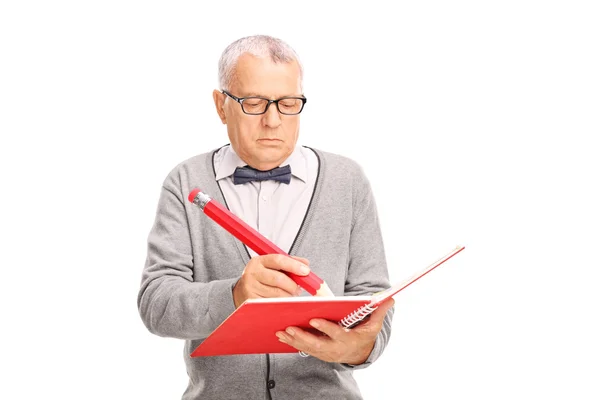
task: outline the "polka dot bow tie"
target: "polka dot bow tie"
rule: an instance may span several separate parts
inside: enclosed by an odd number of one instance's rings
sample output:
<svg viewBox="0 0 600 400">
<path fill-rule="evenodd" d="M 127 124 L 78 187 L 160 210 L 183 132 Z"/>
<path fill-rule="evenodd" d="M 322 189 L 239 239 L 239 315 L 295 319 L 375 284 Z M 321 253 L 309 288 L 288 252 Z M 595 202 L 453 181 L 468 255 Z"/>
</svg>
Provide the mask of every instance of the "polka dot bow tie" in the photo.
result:
<svg viewBox="0 0 600 400">
<path fill-rule="evenodd" d="M 289 165 L 282 166 L 266 171 L 260 171 L 249 166 L 237 167 L 233 175 L 233 183 L 236 185 L 242 184 L 253 181 L 259 181 L 272 180 L 284 183 L 289 184 L 291 180 L 291 169 Z"/>
</svg>

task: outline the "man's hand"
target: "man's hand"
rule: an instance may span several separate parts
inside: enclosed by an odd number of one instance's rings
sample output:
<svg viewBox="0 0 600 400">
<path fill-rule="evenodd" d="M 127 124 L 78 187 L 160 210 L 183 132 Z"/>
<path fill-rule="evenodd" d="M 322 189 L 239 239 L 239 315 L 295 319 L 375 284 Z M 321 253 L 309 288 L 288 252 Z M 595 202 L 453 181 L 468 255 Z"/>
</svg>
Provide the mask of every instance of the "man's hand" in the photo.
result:
<svg viewBox="0 0 600 400">
<path fill-rule="evenodd" d="M 240 306 L 245 300 L 252 298 L 290 297 L 299 295 L 302 289 L 288 276 L 282 271 L 286 271 L 298 275 L 304 276 L 309 274 L 310 270 L 308 266 L 309 261 L 305 258 L 275 254 L 270 254 L 261 256 L 253 257 L 247 264 L 240 279 L 234 287 L 233 292 L 234 303 L 236 308 Z"/>
<path fill-rule="evenodd" d="M 285 332 L 281 331 L 276 333 L 279 340 L 305 353 L 325 361 L 358 365 L 365 362 L 373 349 L 378 334 L 381 329 L 386 312 L 394 305 L 394 299 L 390 298 L 384 302 L 371 314 L 370 318 L 352 329 L 346 329 L 333 322 L 321 319 L 314 319 L 310 321 L 311 326 L 321 331 L 323 335 L 316 335 L 296 327 L 288 327 Z"/>
</svg>

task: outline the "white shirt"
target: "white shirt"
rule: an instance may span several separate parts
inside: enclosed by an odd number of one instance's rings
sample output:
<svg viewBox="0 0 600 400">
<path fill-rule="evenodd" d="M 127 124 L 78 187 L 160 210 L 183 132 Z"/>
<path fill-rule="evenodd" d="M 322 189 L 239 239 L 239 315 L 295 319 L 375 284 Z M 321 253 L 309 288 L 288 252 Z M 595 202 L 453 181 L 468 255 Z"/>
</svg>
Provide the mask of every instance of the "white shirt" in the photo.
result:
<svg viewBox="0 0 600 400">
<path fill-rule="evenodd" d="M 216 174 L 216 179 L 222 191 L 229 210 L 234 214 L 263 235 L 284 251 L 289 253 L 306 214 L 314 189 L 318 172 L 318 158 L 312 150 L 301 146 L 296 146 L 293 152 L 280 166 L 290 165 L 292 176 L 289 184 L 273 181 L 250 182 L 238 185 L 234 185 L 232 176 L 236 168 L 247 165 L 235 152 L 230 144 L 218 150 L 214 158 L 214 166 Z M 257 255 L 254 251 L 247 249 L 252 258 Z"/>
</svg>

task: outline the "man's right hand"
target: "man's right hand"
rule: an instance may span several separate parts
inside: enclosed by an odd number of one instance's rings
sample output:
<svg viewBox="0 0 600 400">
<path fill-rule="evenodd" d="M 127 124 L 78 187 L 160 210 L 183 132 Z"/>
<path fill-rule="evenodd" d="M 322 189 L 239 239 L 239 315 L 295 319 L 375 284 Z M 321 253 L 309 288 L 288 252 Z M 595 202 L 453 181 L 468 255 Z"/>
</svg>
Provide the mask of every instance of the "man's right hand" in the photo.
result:
<svg viewBox="0 0 600 400">
<path fill-rule="evenodd" d="M 233 292 L 234 303 L 236 308 L 240 306 L 245 300 L 252 298 L 290 297 L 299 295 L 302 289 L 287 275 L 282 271 L 286 271 L 298 275 L 304 276 L 309 274 L 310 270 L 308 266 L 309 262 L 306 258 L 276 254 L 269 254 L 267 255 L 253 257 L 247 264 L 240 279 L 234 287 Z"/>
</svg>

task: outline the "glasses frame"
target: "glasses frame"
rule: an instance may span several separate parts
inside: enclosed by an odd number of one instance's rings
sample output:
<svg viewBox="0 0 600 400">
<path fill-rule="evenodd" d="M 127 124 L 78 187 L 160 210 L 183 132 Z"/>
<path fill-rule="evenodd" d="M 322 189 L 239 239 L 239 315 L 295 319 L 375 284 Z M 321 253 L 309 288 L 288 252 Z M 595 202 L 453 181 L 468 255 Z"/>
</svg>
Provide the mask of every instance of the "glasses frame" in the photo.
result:
<svg viewBox="0 0 600 400">
<path fill-rule="evenodd" d="M 280 114 L 287 115 L 297 115 L 301 113 L 307 101 L 306 97 L 300 96 L 286 96 L 279 99 L 273 100 L 263 97 L 257 96 L 253 96 L 240 98 L 233 95 L 225 90 L 221 90 L 221 94 L 222 93 L 239 103 L 245 115 L 261 115 L 265 114 L 268 110 L 271 104 L 275 104 L 277 109 Z M 244 100 L 257 99 L 268 101 L 264 111 L 260 113 L 249 113 L 245 111 L 243 104 Z M 287 99 L 294 99 L 301 100 L 302 104 L 300 110 L 296 113 L 290 113 L 282 112 L 279 106 L 279 101 Z"/>
</svg>

